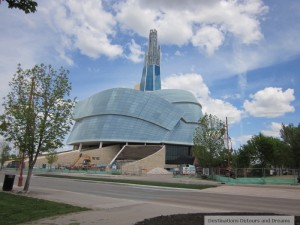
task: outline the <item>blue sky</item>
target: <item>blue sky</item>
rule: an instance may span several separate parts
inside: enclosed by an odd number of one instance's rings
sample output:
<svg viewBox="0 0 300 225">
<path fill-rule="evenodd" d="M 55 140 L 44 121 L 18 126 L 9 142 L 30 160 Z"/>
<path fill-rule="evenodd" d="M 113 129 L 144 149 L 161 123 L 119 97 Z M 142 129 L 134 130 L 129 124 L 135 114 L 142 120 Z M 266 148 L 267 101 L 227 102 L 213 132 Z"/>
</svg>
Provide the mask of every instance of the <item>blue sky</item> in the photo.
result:
<svg viewBox="0 0 300 225">
<path fill-rule="evenodd" d="M 1 28 L 0 43 L 0 98 L 4 97 L 8 91 L 8 84 L 16 70 L 18 62 L 25 69 L 41 63 L 50 64 L 57 68 L 62 66 L 70 71 L 70 78 L 73 87 L 72 96 L 80 100 L 106 89 L 118 87 L 133 88 L 135 84 L 140 82 L 143 64 L 143 55 L 146 49 L 150 29 L 156 29 L 158 33 L 158 40 L 161 47 L 161 69 L 162 87 L 184 89 L 193 92 L 203 107 L 203 111 L 217 116 L 223 120 L 227 117 L 230 125 L 229 132 L 235 148 L 246 142 L 252 136 L 261 132 L 266 135 L 278 137 L 281 123 L 299 125 L 300 95 L 299 90 L 300 80 L 299 76 L 300 66 L 300 0 L 254 0 L 244 1 L 232 0 L 224 1 L 210 0 L 167 0 L 163 1 L 129 0 L 115 1 L 78 0 L 74 1 L 58 0 L 55 1 L 38 1 L 38 11 L 33 14 L 25 14 L 21 11 L 7 8 L 6 2 L 1 2 L 0 9 Z M 4 111 L 0 105 L 0 112 Z"/>
</svg>

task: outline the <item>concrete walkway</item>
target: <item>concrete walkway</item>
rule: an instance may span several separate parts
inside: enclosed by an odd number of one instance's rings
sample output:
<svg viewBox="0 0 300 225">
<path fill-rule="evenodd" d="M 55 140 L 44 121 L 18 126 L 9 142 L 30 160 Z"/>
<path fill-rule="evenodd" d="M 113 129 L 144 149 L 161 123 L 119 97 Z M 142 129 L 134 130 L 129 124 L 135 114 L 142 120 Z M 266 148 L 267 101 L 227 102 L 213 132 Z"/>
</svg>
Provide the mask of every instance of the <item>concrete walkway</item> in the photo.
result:
<svg viewBox="0 0 300 225">
<path fill-rule="evenodd" d="M 25 224 L 26 225 L 88 225 L 93 224 L 102 225 L 131 225 L 146 218 L 150 218 L 158 216 L 182 213 L 213 212 L 215 210 L 204 207 L 191 207 L 181 206 L 183 207 L 176 206 L 166 203 L 163 204 L 144 201 L 137 201 L 131 200 L 97 196 L 81 193 L 82 194 L 71 192 L 52 189 L 39 188 L 31 187 L 30 190 L 29 196 L 81 206 L 87 207 L 92 209 L 91 211 L 69 214 L 62 216 L 47 218 Z M 186 177 L 178 178 L 173 178 L 172 176 L 160 175 L 154 175 L 150 176 L 112 176 L 112 178 L 150 180 L 169 182 L 218 184 L 219 186 L 215 188 L 200 190 L 200 192 L 209 193 L 221 193 L 233 195 L 258 196 L 278 198 L 296 199 L 300 199 L 300 186 L 280 185 L 242 185 L 233 185 L 235 186 L 223 185 L 210 181 L 198 180 Z M 20 191 L 20 187 L 14 186 L 14 191 Z M 87 176 L 81 174 L 77 176 Z M 90 176 L 94 175 L 86 175 Z"/>
</svg>

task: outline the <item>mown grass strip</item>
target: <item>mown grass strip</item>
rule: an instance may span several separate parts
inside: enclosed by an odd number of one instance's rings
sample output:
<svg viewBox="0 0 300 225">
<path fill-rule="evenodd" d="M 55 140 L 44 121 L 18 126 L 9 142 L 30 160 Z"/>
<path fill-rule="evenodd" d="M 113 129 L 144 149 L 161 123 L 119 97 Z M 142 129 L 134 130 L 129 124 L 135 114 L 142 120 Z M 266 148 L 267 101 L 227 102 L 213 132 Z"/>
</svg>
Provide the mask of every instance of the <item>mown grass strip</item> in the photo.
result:
<svg viewBox="0 0 300 225">
<path fill-rule="evenodd" d="M 136 184 L 140 185 L 153 186 L 166 187 L 177 188 L 196 189 L 200 190 L 203 189 L 209 188 L 216 187 L 216 185 L 197 184 L 177 183 L 162 182 L 156 181 L 152 181 L 134 180 L 124 179 L 104 178 L 99 178 L 76 176 L 57 175 L 55 174 L 40 174 L 37 176 L 52 177 L 58 178 L 73 179 L 79 180 L 96 181 L 108 182 L 117 183 Z"/>
<path fill-rule="evenodd" d="M 0 224 L 10 225 L 19 224 L 36 220 L 41 219 L 46 217 L 62 215 L 64 214 L 89 210 L 91 209 L 71 205 L 67 204 L 54 202 L 25 196 L 18 194 L 14 194 L 6 192 L 0 192 Z"/>
</svg>

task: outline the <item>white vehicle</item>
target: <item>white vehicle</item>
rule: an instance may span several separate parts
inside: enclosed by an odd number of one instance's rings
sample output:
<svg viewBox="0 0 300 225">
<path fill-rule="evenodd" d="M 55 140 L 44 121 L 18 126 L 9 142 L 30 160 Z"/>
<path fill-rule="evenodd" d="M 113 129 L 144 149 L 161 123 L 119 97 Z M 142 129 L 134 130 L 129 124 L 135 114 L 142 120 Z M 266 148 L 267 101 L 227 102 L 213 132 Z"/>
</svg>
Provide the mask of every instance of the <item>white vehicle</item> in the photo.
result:
<svg viewBox="0 0 300 225">
<path fill-rule="evenodd" d="M 196 173 L 196 169 L 194 165 L 186 164 L 180 166 L 180 171 L 182 175 L 195 175 Z"/>
</svg>

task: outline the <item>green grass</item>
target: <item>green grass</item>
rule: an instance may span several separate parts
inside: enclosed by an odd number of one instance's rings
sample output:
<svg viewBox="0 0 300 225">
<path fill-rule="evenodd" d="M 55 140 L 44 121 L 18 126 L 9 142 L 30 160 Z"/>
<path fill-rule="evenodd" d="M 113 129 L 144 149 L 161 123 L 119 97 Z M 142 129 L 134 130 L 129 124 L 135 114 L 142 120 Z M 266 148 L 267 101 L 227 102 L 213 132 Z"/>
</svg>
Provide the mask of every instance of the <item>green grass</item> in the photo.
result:
<svg viewBox="0 0 300 225">
<path fill-rule="evenodd" d="M 179 188 L 196 189 L 200 189 L 198 190 L 214 187 L 216 187 L 216 185 L 193 184 L 179 183 L 160 182 L 156 181 L 152 181 L 132 180 L 122 179 L 106 178 L 102 178 L 82 177 L 70 176 L 60 175 L 41 174 L 38 176 L 51 177 L 69 179 L 85 180 L 92 181 L 99 181 L 106 182 L 119 183 L 134 184 L 152 186 L 168 187 L 175 188 Z"/>
<path fill-rule="evenodd" d="M 24 196 L 17 194 L 8 193 L 4 192 L 0 192 L 0 224 L 10 225 L 19 224 L 36 220 L 52 216 L 56 216 L 69 213 L 84 211 L 89 210 L 88 208 L 84 208 L 62 203 L 58 203 L 50 201 Z"/>
</svg>

